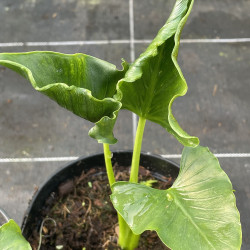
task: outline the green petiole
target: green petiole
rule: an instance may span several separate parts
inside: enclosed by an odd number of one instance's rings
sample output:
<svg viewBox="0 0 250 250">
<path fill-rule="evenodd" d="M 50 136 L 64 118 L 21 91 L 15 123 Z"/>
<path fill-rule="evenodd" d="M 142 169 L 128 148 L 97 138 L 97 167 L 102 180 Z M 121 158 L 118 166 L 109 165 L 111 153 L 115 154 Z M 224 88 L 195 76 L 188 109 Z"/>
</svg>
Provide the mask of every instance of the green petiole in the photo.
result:
<svg viewBox="0 0 250 250">
<path fill-rule="evenodd" d="M 109 144 L 105 143 L 103 143 L 103 147 L 104 153 L 105 163 L 108 179 L 110 187 L 115 183 L 115 178 L 114 174 L 111 160 L 112 158 L 112 154 L 109 148 Z"/>
<path fill-rule="evenodd" d="M 133 154 L 131 167 L 130 182 L 134 182 L 137 183 L 138 181 L 139 163 L 140 159 L 141 147 L 143 136 L 146 120 L 145 118 L 139 117 L 139 120 L 136 135 Z M 127 250 L 131 250 L 137 247 L 139 243 L 140 235 L 135 235 L 131 230 L 120 214 L 118 212 L 119 232 L 119 244 L 122 248 Z M 105 162 L 107 174 L 109 182 L 110 187 L 115 183 L 115 179 L 111 161 L 112 155 L 112 154 L 109 148 L 109 144 L 104 143 L 103 145 Z"/>
<path fill-rule="evenodd" d="M 137 183 L 138 181 L 139 163 L 140 159 L 141 147 L 143 136 L 146 120 L 146 118 L 140 117 L 139 118 L 138 126 L 137 128 L 135 141 L 134 146 L 132 161 L 131 167 L 130 182 Z"/>
</svg>

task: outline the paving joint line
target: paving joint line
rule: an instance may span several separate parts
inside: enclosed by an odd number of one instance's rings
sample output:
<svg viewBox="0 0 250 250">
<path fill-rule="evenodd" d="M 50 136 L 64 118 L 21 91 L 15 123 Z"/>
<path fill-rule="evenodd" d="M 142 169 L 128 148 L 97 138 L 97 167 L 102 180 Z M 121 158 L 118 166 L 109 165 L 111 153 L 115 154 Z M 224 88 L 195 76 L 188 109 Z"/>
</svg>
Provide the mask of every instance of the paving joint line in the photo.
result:
<svg viewBox="0 0 250 250">
<path fill-rule="evenodd" d="M 134 24 L 133 19 L 131 16 L 130 21 L 131 25 L 130 26 L 130 39 L 112 40 L 107 40 L 73 41 L 58 41 L 36 42 L 14 42 L 0 43 L 0 47 L 33 47 L 42 46 L 40 47 L 47 46 L 71 46 L 92 45 L 98 45 L 121 44 L 130 44 L 130 55 L 131 59 L 134 59 L 135 52 L 134 51 L 134 44 L 148 44 L 152 42 L 152 40 L 148 39 L 134 39 Z M 220 38 L 216 39 L 180 39 L 181 43 L 187 44 L 200 43 L 230 43 L 228 44 L 237 43 L 250 43 L 250 38 L 228 38 L 224 39 Z M 133 9 L 131 14 L 132 15 L 133 15 Z M 133 61 L 135 60 L 130 60 Z"/>
<path fill-rule="evenodd" d="M 250 158 L 250 153 L 215 153 L 214 155 L 218 158 Z M 181 158 L 181 154 L 162 154 L 161 156 L 164 158 L 173 158 L 171 159 L 177 158 Z"/>
<path fill-rule="evenodd" d="M 130 39 L 130 59 L 131 63 L 134 62 L 135 58 L 135 48 L 134 31 L 134 9 L 133 0 L 129 0 L 129 21 Z M 132 113 L 132 128 L 133 142 L 135 142 L 136 133 L 137 127 L 137 115 L 134 113 Z"/>
<path fill-rule="evenodd" d="M 81 157 L 79 156 L 71 156 L 67 157 L 48 157 L 20 158 L 0 158 L 0 163 L 22 163 L 27 162 L 25 163 L 32 162 L 61 162 L 72 161 L 76 160 Z M 218 158 L 250 158 L 250 153 L 215 153 L 214 155 Z M 181 158 L 181 154 L 161 154 L 160 156 L 164 158 L 177 159 Z M 149 151 L 148 154 L 151 154 Z"/>
</svg>

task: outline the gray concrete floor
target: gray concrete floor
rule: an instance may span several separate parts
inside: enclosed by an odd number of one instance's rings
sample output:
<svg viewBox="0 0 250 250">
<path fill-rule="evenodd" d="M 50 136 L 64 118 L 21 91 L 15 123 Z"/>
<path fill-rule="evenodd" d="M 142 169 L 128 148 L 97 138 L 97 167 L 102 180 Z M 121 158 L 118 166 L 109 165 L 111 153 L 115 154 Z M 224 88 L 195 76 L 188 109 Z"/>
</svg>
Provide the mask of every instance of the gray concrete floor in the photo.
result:
<svg viewBox="0 0 250 250">
<path fill-rule="evenodd" d="M 250 101 L 249 97 L 250 61 L 250 43 L 232 43 L 222 44 L 216 43 L 182 43 L 178 59 L 189 87 L 187 95 L 176 100 L 173 106 L 174 115 L 185 130 L 191 134 L 199 137 L 202 145 L 207 146 L 215 153 L 250 153 Z M 0 66 L 0 158 L 47 157 L 78 156 L 101 152 L 102 147 L 86 135 L 92 124 L 77 117 L 33 90 L 29 83 L 16 74 Z M 0 5 L 0 43 L 25 42 L 116 40 L 130 40 L 129 21 L 129 1 L 119 0 L 1 0 Z M 197 0 L 183 33 L 183 39 L 223 38 L 250 38 L 250 1 L 242 0 Z M 20 163 L 0 163 L 0 205 L 20 224 L 25 210 L 35 188 L 45 181 L 48 176 L 65 163 L 61 162 L 44 162 Z M 221 158 L 220 163 L 231 179 L 234 187 L 243 229 L 243 250 L 250 249 L 250 158 Z M 134 9 L 135 39 L 152 39 L 166 20 L 175 1 L 171 0 L 134 0 Z M 86 53 L 109 61 L 119 66 L 122 57 L 130 61 L 130 45 L 126 43 L 121 44 L 62 46 L 39 46 L 5 47 L 0 44 L 0 52 L 11 52 L 37 50 L 52 50 L 64 53 Z M 180 154 L 183 147 L 159 126 L 148 121 L 146 127 L 143 150 L 161 154 Z M 131 149 L 133 140 L 131 130 L 132 122 L 131 113 L 122 110 L 115 128 L 115 134 L 120 141 L 111 149 Z M 135 44 L 135 52 L 138 56 L 147 44 Z"/>
</svg>

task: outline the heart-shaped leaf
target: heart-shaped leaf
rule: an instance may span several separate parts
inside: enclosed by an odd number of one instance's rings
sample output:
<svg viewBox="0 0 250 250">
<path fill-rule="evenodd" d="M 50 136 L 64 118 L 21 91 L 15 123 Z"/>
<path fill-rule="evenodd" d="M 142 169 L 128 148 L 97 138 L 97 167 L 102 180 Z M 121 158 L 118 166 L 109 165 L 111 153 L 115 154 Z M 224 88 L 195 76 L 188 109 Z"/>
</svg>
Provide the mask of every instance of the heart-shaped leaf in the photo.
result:
<svg viewBox="0 0 250 250">
<path fill-rule="evenodd" d="M 22 235 L 21 230 L 14 220 L 10 219 L 7 223 L 3 224 L 0 228 L 0 249 L 3 250 L 8 250 L 12 249 L 19 250 L 31 250 L 32 248 Z"/>
<path fill-rule="evenodd" d="M 183 145 L 190 146 L 195 146 L 199 144 L 198 138 L 190 136 L 185 132 L 181 128 L 178 124 L 172 113 L 171 108 L 173 101 L 179 96 L 183 96 L 187 90 L 187 85 L 179 67 L 177 62 L 177 58 L 181 32 L 193 5 L 193 0 L 177 0 L 171 15 L 164 26 L 160 30 L 158 34 L 146 50 L 130 67 L 125 76 L 118 84 L 118 91 L 117 98 L 122 100 L 123 108 L 131 111 L 142 117 L 159 124 L 176 137 Z"/>
<path fill-rule="evenodd" d="M 184 148 L 182 156 L 180 173 L 178 177 L 171 188 L 167 190 L 159 190 L 148 187 L 144 185 L 122 182 L 113 185 L 111 199 L 115 208 L 128 224 L 135 234 L 140 234 L 146 230 L 155 230 L 163 242 L 172 249 L 198 250 L 211 249 L 240 249 L 241 243 L 241 228 L 239 214 L 236 205 L 231 183 L 228 177 L 221 168 L 217 159 L 207 148 L 199 146 L 195 148 Z"/>
<path fill-rule="evenodd" d="M 116 84 L 124 75 L 128 67 L 125 61 L 123 64 L 124 68 L 120 72 L 114 65 L 102 60 L 83 54 L 67 55 L 54 52 L 30 52 L 26 53 L 0 53 L 0 64 L 1 64 L 17 72 L 29 80 L 34 88 L 39 91 L 48 96 L 63 107 L 71 111 L 77 115 L 97 124 L 90 132 L 90 136 L 97 139 L 100 142 L 112 144 L 117 141 L 113 135 L 113 129 L 121 103 L 112 97 L 116 92 Z"/>
</svg>

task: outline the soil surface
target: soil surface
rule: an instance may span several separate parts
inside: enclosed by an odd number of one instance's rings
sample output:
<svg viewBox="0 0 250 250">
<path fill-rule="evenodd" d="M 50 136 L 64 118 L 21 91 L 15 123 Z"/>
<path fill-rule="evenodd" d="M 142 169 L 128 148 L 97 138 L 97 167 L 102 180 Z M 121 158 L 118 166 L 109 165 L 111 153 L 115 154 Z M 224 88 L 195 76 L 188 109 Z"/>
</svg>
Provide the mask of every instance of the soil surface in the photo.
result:
<svg viewBox="0 0 250 250">
<path fill-rule="evenodd" d="M 103 168 L 92 169 L 87 172 L 82 172 L 81 176 L 76 177 L 60 185 L 57 192 L 51 194 L 42 210 L 41 215 L 44 220 L 41 228 L 43 237 L 42 238 L 41 250 L 59 249 L 68 250 L 111 249 L 120 249 L 117 243 L 119 230 L 116 212 L 113 207 L 109 197 L 111 193 L 105 171 Z M 173 180 L 171 176 L 158 176 L 141 166 L 140 168 L 139 181 L 141 182 L 151 180 L 152 187 L 160 189 L 167 189 L 173 184 Z M 168 249 L 160 240 L 155 232 L 151 231 L 147 231 L 142 234 L 138 249 L 142 250 L 149 249 L 159 250 L 162 249 Z M 115 170 L 116 180 L 129 180 L 128 167 L 119 167 L 115 165 L 114 168 Z M 28 240 L 31 244 L 34 250 L 38 249 L 40 236 L 38 231 L 34 227 L 34 231 Z"/>
</svg>

